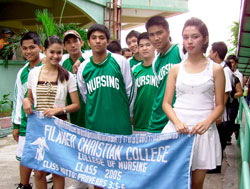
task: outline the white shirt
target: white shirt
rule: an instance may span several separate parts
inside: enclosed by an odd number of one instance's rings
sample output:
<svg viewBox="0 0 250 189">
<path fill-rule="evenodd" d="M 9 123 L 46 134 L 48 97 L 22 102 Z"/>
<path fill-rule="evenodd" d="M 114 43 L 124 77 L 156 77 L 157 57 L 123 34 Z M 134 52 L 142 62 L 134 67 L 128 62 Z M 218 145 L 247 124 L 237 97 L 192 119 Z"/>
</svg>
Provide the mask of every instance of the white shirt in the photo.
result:
<svg viewBox="0 0 250 189">
<path fill-rule="evenodd" d="M 225 93 L 233 91 L 232 90 L 232 78 L 233 73 L 229 67 L 227 66 L 225 66 L 225 62 L 224 61 L 221 63 L 220 64 L 222 67 L 224 71 L 225 77 Z M 223 121 L 227 121 L 228 120 L 227 117 L 226 107 L 224 107 L 223 117 Z"/>
<path fill-rule="evenodd" d="M 57 91 L 55 98 L 54 107 L 62 107 L 66 106 L 66 100 L 67 94 L 72 92 L 77 91 L 76 81 L 73 75 L 69 71 L 69 77 L 68 81 L 61 82 L 58 78 L 58 82 Z M 30 71 L 28 78 L 28 89 L 31 89 L 32 91 L 33 98 L 35 107 L 37 106 L 37 102 L 36 91 L 38 81 L 41 70 L 43 66 L 38 66 L 40 67 L 36 67 Z"/>
<path fill-rule="evenodd" d="M 243 74 L 238 71 L 240 70 L 236 69 L 236 71 L 232 73 L 240 80 L 240 81 L 242 89 L 243 89 Z"/>
</svg>

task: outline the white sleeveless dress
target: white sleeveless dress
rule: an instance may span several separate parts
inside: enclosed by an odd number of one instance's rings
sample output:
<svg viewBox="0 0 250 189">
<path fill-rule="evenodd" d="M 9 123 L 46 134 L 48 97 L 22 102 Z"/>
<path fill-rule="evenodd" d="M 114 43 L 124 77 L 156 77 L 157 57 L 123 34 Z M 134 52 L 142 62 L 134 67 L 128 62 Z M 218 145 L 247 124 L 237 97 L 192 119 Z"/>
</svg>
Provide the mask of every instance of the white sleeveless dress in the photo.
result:
<svg viewBox="0 0 250 189">
<path fill-rule="evenodd" d="M 184 66 L 184 62 L 181 61 L 178 74 L 176 81 L 176 101 L 174 105 L 174 110 L 178 118 L 181 121 L 187 124 L 190 130 L 196 123 L 203 121 L 213 112 L 215 102 L 214 101 L 215 97 L 214 88 L 213 65 L 215 63 L 208 59 L 208 63 L 206 67 L 202 72 L 193 74 L 186 72 Z M 216 168 L 217 165 L 221 165 L 221 146 L 219 137 L 217 129 L 214 122 L 207 131 L 202 135 L 197 134 L 195 137 L 193 153 L 192 166 L 192 170 L 201 169 L 207 169 L 207 170 Z M 166 133 L 177 132 L 174 125 L 170 120 L 161 133 Z"/>
</svg>

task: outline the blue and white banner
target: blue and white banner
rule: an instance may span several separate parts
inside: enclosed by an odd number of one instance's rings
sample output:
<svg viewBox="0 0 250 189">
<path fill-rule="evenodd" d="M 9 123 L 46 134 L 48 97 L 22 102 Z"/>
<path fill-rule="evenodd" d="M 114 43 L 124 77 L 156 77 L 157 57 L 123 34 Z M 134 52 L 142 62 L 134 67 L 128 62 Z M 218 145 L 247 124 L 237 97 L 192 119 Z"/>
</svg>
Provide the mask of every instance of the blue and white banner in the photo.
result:
<svg viewBox="0 0 250 189">
<path fill-rule="evenodd" d="M 176 133 L 166 134 L 124 135 L 119 135 L 105 134 L 81 128 L 69 123 L 54 117 L 52 118 L 43 117 L 42 112 L 38 112 L 28 116 L 28 121 L 24 151 L 22 158 L 21 164 L 36 170 L 44 171 L 75 179 L 79 181 L 105 188 L 114 189 L 176 189 L 186 189 L 190 188 L 191 166 L 192 149 L 194 136 L 180 135 Z"/>
</svg>

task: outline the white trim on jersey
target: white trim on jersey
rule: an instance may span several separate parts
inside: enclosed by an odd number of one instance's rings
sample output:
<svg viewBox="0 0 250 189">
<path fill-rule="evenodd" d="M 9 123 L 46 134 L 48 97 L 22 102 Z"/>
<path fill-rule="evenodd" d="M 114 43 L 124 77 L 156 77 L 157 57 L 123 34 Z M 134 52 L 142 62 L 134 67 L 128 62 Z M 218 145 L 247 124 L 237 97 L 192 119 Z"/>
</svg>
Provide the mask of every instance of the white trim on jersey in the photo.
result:
<svg viewBox="0 0 250 189">
<path fill-rule="evenodd" d="M 135 65 L 131 68 L 133 74 L 134 69 L 138 66 L 142 64 L 141 62 L 141 64 L 139 63 Z"/>
<path fill-rule="evenodd" d="M 61 61 L 58 63 L 62 66 L 65 60 L 69 58 L 69 53 L 65 53 L 67 54 L 63 54 Z"/>
<path fill-rule="evenodd" d="M 83 54 L 82 52 L 82 56 L 84 59 L 85 60 L 89 58 L 93 55 L 91 48 L 90 50 L 85 50 Z"/>
<path fill-rule="evenodd" d="M 77 76 L 77 82 L 81 95 L 83 99 L 83 101 L 86 105 L 86 99 L 87 91 L 84 78 L 83 79 L 82 73 L 84 69 L 87 64 L 88 63 L 90 62 L 90 58 L 86 59 L 83 63 L 81 63 L 78 69 Z"/>
<path fill-rule="evenodd" d="M 12 123 L 17 124 L 15 125 L 20 125 L 21 123 L 21 115 L 22 111 L 21 109 L 22 105 L 22 101 L 24 97 L 25 93 L 25 90 L 21 80 L 21 75 L 25 67 L 26 68 L 29 64 L 29 62 L 28 62 L 19 70 L 17 76 L 14 91 L 14 95 L 13 106 L 12 119 Z M 27 85 L 27 84 L 28 83 L 24 84 Z"/>
<path fill-rule="evenodd" d="M 125 83 L 126 92 L 128 97 L 130 108 L 130 115 L 132 118 L 133 114 L 133 107 L 137 93 L 137 88 L 135 84 L 135 80 L 132 73 L 130 66 L 127 59 L 121 55 L 113 53 L 112 54 L 112 55 L 120 66 L 122 75 L 123 75 L 124 85 Z"/>
</svg>

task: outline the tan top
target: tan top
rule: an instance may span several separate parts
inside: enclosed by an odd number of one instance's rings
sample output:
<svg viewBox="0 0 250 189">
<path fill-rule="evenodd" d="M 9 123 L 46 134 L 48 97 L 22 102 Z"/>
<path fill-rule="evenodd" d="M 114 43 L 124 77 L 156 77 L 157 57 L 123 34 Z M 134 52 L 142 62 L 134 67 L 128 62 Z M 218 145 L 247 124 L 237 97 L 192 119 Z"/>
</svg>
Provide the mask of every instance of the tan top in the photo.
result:
<svg viewBox="0 0 250 189">
<path fill-rule="evenodd" d="M 55 96 L 56 96 L 57 88 L 57 82 L 51 82 L 39 81 L 37 87 L 37 105 L 36 110 L 38 111 L 42 111 L 48 108 L 54 108 Z"/>
</svg>

